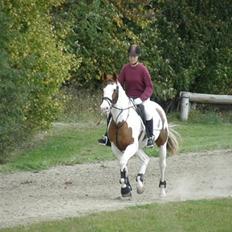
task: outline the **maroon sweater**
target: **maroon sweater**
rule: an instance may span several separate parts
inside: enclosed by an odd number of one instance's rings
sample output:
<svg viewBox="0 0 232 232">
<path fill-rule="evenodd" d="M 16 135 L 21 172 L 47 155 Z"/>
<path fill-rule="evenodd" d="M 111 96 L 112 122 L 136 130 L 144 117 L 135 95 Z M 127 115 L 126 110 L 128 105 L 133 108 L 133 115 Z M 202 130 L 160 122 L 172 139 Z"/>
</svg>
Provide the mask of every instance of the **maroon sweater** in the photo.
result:
<svg viewBox="0 0 232 232">
<path fill-rule="evenodd" d="M 143 101 L 151 97 L 153 90 L 153 85 L 151 79 L 151 77 L 147 68 L 141 63 L 140 63 L 134 67 L 129 64 L 124 65 L 122 69 L 118 78 L 118 80 L 126 92 L 128 96 L 128 97 L 137 98 L 139 97 Z"/>
</svg>

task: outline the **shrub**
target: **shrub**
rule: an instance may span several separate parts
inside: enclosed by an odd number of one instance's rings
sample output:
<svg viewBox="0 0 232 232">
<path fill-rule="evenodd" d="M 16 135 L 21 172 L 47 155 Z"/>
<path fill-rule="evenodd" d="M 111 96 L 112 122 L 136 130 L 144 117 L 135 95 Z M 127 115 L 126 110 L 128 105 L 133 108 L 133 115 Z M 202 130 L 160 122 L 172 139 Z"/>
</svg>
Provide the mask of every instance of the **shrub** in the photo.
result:
<svg viewBox="0 0 232 232">
<path fill-rule="evenodd" d="M 74 67 L 78 65 L 73 54 L 68 54 L 65 50 L 64 44 L 58 40 L 56 33 L 52 24 L 52 19 L 49 12 L 55 7 L 59 6 L 64 1 L 60 0 L 55 1 L 51 0 L 47 1 L 25 0 L 14 1 L 8 0 L 0 3 L 1 21 L 1 39 L 4 43 L 0 45 L 2 51 L 0 56 L 1 74 L 1 119 L 5 121 L 1 126 L 1 154 L 6 153 L 8 148 L 12 148 L 16 139 L 20 144 L 24 139 L 26 134 L 29 135 L 34 131 L 43 128 L 47 128 L 56 116 L 57 112 L 61 106 L 57 97 L 61 84 L 70 77 L 69 71 Z"/>
<path fill-rule="evenodd" d="M 138 43 L 142 49 L 142 54 L 141 59 L 148 67 L 152 75 L 155 88 L 154 97 L 161 101 L 173 100 L 177 97 L 180 91 L 191 91 L 221 94 L 231 94 L 232 85 L 231 76 L 232 73 L 231 50 L 230 42 L 232 38 L 230 17 L 232 13 L 229 1 L 205 1 L 201 0 L 195 1 L 186 0 L 182 1 L 172 1 L 148 0 L 138 1 L 134 0 L 124 1 L 93 0 L 89 1 L 74 1 L 68 0 L 60 12 L 56 12 L 56 18 L 60 25 L 65 25 L 69 22 L 73 22 L 73 30 L 66 42 L 70 45 L 70 52 L 74 54 L 78 53 L 81 56 L 82 60 L 79 70 L 73 72 L 72 79 L 78 86 L 87 87 L 99 85 L 98 81 L 103 72 L 119 72 L 122 66 L 127 60 L 127 48 L 130 43 Z"/>
</svg>

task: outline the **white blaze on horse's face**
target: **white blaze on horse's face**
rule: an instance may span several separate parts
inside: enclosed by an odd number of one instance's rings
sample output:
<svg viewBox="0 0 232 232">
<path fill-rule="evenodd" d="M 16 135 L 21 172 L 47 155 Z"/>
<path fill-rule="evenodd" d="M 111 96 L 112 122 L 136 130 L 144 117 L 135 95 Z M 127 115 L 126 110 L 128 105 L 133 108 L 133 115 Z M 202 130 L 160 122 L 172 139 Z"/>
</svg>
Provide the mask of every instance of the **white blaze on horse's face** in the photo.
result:
<svg viewBox="0 0 232 232">
<path fill-rule="evenodd" d="M 111 83 L 107 85 L 103 90 L 103 99 L 102 103 L 100 107 L 102 112 L 105 113 L 109 113 L 112 103 L 112 98 L 113 94 L 117 87 L 117 84 L 115 83 Z"/>
</svg>

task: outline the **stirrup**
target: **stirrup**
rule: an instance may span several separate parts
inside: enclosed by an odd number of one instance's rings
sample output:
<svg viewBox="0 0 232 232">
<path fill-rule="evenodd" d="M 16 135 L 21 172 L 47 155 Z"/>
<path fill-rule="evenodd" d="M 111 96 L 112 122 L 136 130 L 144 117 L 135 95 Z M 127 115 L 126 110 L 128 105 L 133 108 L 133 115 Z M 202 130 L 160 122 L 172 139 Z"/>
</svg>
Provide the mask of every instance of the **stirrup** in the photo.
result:
<svg viewBox="0 0 232 232">
<path fill-rule="evenodd" d="M 98 143 L 102 145 L 107 145 L 108 139 L 108 137 L 107 136 L 103 136 L 102 138 L 98 140 Z"/>
<path fill-rule="evenodd" d="M 154 136 L 150 137 L 149 137 L 147 141 L 147 147 L 150 148 L 154 147 Z"/>
</svg>

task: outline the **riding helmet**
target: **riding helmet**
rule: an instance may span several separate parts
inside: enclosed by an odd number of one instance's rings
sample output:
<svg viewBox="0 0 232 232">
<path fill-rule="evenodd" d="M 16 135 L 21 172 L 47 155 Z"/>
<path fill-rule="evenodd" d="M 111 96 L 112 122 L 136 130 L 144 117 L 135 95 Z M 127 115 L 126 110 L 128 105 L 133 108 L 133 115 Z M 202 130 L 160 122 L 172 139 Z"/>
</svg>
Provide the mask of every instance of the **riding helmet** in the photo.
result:
<svg viewBox="0 0 232 232">
<path fill-rule="evenodd" d="M 128 50 L 128 55 L 131 56 L 139 56 L 140 54 L 140 49 L 138 45 L 134 44 L 132 46 L 131 44 Z"/>
</svg>

